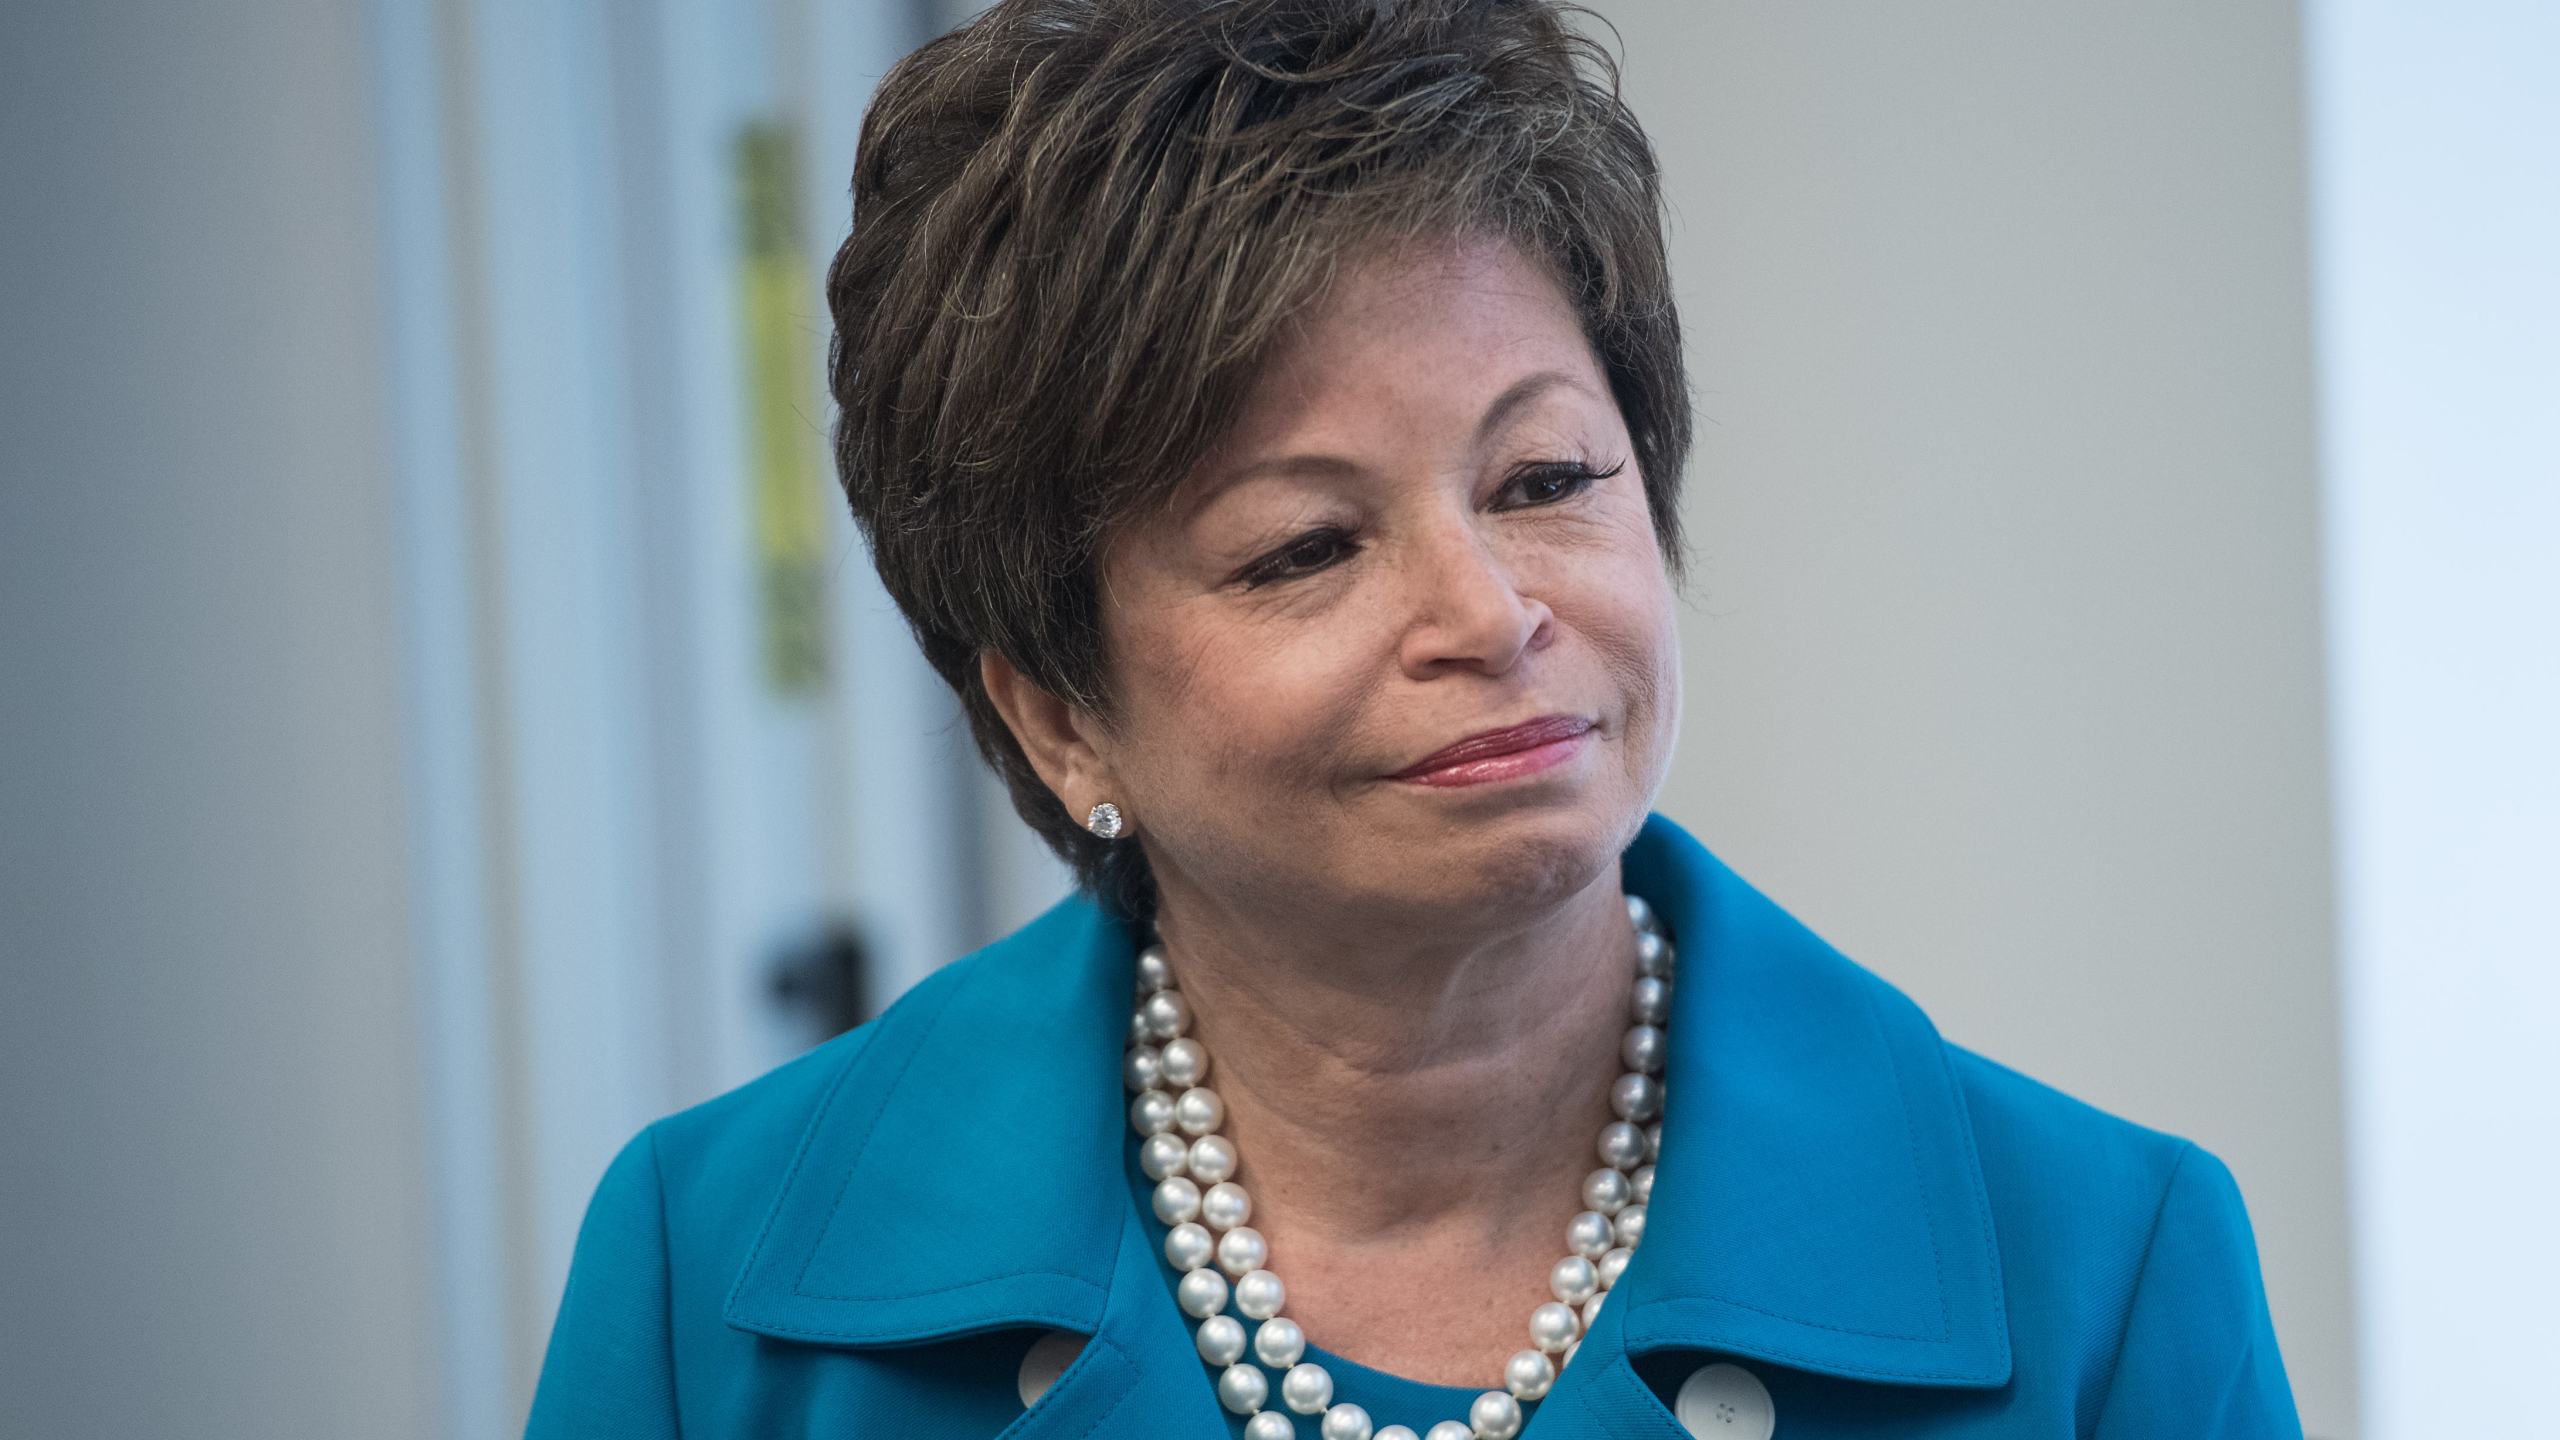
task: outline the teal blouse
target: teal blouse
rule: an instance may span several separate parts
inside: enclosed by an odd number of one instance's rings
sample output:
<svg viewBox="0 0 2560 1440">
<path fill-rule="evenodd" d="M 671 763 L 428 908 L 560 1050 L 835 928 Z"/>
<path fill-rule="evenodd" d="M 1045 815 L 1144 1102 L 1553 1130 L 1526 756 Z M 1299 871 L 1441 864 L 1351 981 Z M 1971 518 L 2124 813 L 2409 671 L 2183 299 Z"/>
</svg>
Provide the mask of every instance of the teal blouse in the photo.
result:
<svg viewBox="0 0 2560 1440">
<path fill-rule="evenodd" d="M 1625 888 L 1650 900 L 1679 945 L 1662 1146 L 1644 1240 L 1578 1354 L 1527 1422 L 1523 1440 L 1661 1440 L 1767 1432 L 1789 1439 L 2300 1440 L 2240 1190 L 2225 1165 L 2193 1143 L 2110 1116 L 1942 1039 L 1913 1002 L 1820 939 L 1658 814 L 1621 858 Z M 1134 1162 L 1119 1073 L 1137 937 L 1079 896 L 1002 941 L 942 968 L 870 1023 L 727 1095 L 652 1124 L 625 1147 L 600 1182 L 579 1238 L 528 1427 L 535 1440 L 824 1437 L 828 1440 L 1199 1440 L 1240 1433 L 1195 1351 Z M 1414 1428 L 1461 1415 L 1472 1391 L 1419 1385 L 1331 1358 L 1340 1396 Z M 1060 1331 L 1082 1344 L 1071 1365 L 1026 1408 L 1016 1382 L 1032 1343 Z M 1765 1409 L 1676 1408 L 1685 1380 L 1739 1369 Z M 970 1173 L 949 1156 L 1002 1154 L 1001 1171 Z"/>
<path fill-rule="evenodd" d="M 1370 1415 L 1376 1428 L 1401 1423 L 1421 1438 L 1438 1422 L 1465 1419 L 1473 1402 L 1485 1389 L 1497 1387 L 1499 1375 L 1487 1375 L 1486 1384 L 1470 1388 L 1423 1383 L 1369 1367 L 1336 1355 L 1310 1340 L 1304 1357 L 1322 1364 L 1334 1382 L 1334 1401 L 1356 1403 Z M 1166 1230 L 1152 1213 L 1152 1184 L 1138 1163 L 1139 1144 L 1133 1131 L 1125 1147 L 1124 1175 L 1130 1190 L 1131 1206 L 1147 1239 L 1160 1242 Z M 1231 1435 L 1242 1440 L 1244 1417 L 1225 1414 Z M 1312 1437 L 1316 1432 L 1314 1417 L 1297 1417 L 1300 1431 Z M 1557 1229 L 1559 1257 L 1563 1252 L 1563 1229 L 1570 1212 L 1560 1211 Z M 1168 1265 L 1163 1268 L 1169 1298 L 1179 1275 Z M 1524 1402 L 1524 1417 L 1534 1419 L 1542 1401 Z M 1521 1346 L 1528 1346 L 1524 1313 Z M 1215 1377 L 1202 1362 L 1204 1376 Z"/>
</svg>

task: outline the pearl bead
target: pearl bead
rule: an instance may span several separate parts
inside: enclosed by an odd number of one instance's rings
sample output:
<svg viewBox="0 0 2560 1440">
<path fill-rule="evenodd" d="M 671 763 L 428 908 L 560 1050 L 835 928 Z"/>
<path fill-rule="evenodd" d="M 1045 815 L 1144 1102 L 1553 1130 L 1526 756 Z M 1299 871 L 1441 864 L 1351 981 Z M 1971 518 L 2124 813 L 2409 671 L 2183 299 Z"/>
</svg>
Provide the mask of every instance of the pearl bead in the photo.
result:
<svg viewBox="0 0 2560 1440">
<path fill-rule="evenodd" d="M 1621 1170 L 1631 1169 L 1642 1162 L 1645 1142 L 1642 1131 L 1629 1121 L 1618 1120 L 1605 1127 L 1601 1133 L 1596 1148 L 1603 1163 Z"/>
<path fill-rule="evenodd" d="M 1195 1222 L 1187 1222 L 1173 1227 L 1168 1233 L 1165 1244 L 1166 1259 L 1176 1270 L 1187 1272 L 1198 1269 L 1208 1264 L 1215 1254 L 1215 1242 L 1206 1229 Z"/>
<path fill-rule="evenodd" d="M 1569 1364 L 1578 1352 L 1580 1342 L 1578 1338 L 1574 1343 L 1568 1346 L 1559 1360 L 1558 1364 L 1560 1370 Z"/>
<path fill-rule="evenodd" d="M 1644 977 L 1635 982 L 1632 989 L 1630 1012 L 1633 1022 L 1659 1026 L 1667 1023 L 1670 1011 L 1670 988 L 1667 981 L 1659 977 Z"/>
<path fill-rule="evenodd" d="M 1168 954 L 1161 944 L 1151 943 L 1139 952 L 1134 967 L 1135 980 L 1142 993 L 1151 993 L 1171 988 L 1173 980 Z"/>
<path fill-rule="evenodd" d="M 1161 1054 L 1155 1048 L 1142 1046 L 1128 1051 L 1124 1061 L 1124 1083 L 1129 1092 L 1136 1093 L 1157 1087 L 1162 1077 Z"/>
<path fill-rule="evenodd" d="M 1149 1035 L 1157 1041 L 1170 1041 L 1186 1033 L 1192 1018 L 1188 1001 L 1179 991 L 1167 989 L 1150 994 L 1139 1008 L 1146 1021 Z"/>
<path fill-rule="evenodd" d="M 1646 1161 L 1651 1162 L 1658 1161 L 1662 1129 L 1661 1123 L 1657 1122 L 1646 1126 Z"/>
<path fill-rule="evenodd" d="M 1152 1038 L 1144 1011 L 1133 1012 L 1130 1025 L 1128 1040 L 1131 1045 L 1144 1044 Z"/>
<path fill-rule="evenodd" d="M 1588 1334 L 1595 1323 L 1610 1292 L 1605 1291 L 1594 1296 L 1583 1305 L 1580 1312 L 1584 1333 Z"/>
<path fill-rule="evenodd" d="M 1213 1184 L 1201 1199 L 1200 1218 L 1213 1230 L 1230 1230 L 1245 1223 L 1250 1218 L 1251 1202 L 1248 1193 L 1240 1186 L 1230 1181 Z"/>
<path fill-rule="evenodd" d="M 1551 1271 L 1551 1289 L 1557 1300 L 1567 1304 L 1578 1305 L 1600 1289 L 1599 1273 L 1592 1261 L 1579 1255 L 1573 1255 L 1557 1261 Z"/>
<path fill-rule="evenodd" d="M 1161 1181 L 1154 1190 L 1153 1207 L 1159 1219 L 1168 1226 L 1197 1219 L 1201 1211 L 1201 1193 L 1198 1186 L 1188 1177 L 1174 1176 Z"/>
<path fill-rule="evenodd" d="M 1659 921 L 1654 910 L 1642 897 L 1631 894 L 1626 896 L 1626 908 L 1630 921 L 1639 932 L 1658 932 Z"/>
<path fill-rule="evenodd" d="M 1544 1397 L 1553 1384 L 1556 1372 L 1554 1362 L 1544 1353 L 1535 1349 L 1524 1349 L 1512 1355 L 1505 1365 L 1505 1386 L 1511 1393 L 1523 1401 L 1533 1401 Z"/>
<path fill-rule="evenodd" d="M 1464 1422 L 1451 1420 L 1435 1424 L 1427 1434 L 1426 1440 L 1474 1440 L 1472 1429 Z"/>
<path fill-rule="evenodd" d="M 1184 1274 L 1177 1285 L 1177 1299 L 1182 1309 L 1193 1317 L 1206 1320 L 1225 1309 L 1230 1293 L 1229 1281 L 1216 1269 L 1204 1267 Z"/>
<path fill-rule="evenodd" d="M 1237 1307 L 1248 1318 L 1263 1322 L 1273 1318 L 1284 1307 L 1286 1295 L 1285 1286 L 1278 1276 L 1267 1269 L 1253 1269 L 1235 1281 L 1235 1296 Z"/>
<path fill-rule="evenodd" d="M 1586 1208 L 1613 1217 L 1630 1202 L 1630 1187 L 1625 1173 L 1617 1169 L 1603 1167 L 1590 1172 L 1582 1185 L 1582 1201 Z"/>
<path fill-rule="evenodd" d="M 1257 1358 L 1265 1365 L 1276 1370 L 1286 1370 L 1304 1358 L 1305 1342 L 1302 1330 L 1295 1321 L 1283 1316 L 1275 1316 L 1262 1322 L 1256 1330 L 1253 1346 Z"/>
<path fill-rule="evenodd" d="M 1559 1352 L 1578 1337 L 1580 1326 L 1577 1311 L 1561 1302 L 1548 1302 L 1537 1307 L 1530 1319 L 1530 1332 L 1533 1343 L 1540 1349 L 1549 1353 Z"/>
<path fill-rule="evenodd" d="M 1567 1247 L 1571 1253 L 1596 1262 L 1614 1243 L 1614 1231 L 1608 1216 L 1587 1210 L 1575 1216 L 1568 1226 Z"/>
<path fill-rule="evenodd" d="M 1263 1236 L 1250 1226 L 1239 1226 L 1220 1236 L 1216 1243 L 1217 1264 L 1231 1276 L 1239 1278 L 1252 1271 L 1263 1267 L 1268 1258 L 1268 1248 Z"/>
<path fill-rule="evenodd" d="M 1209 1056 L 1207 1050 L 1197 1039 L 1186 1036 L 1169 1042 L 1159 1051 L 1160 1070 L 1166 1085 L 1170 1087 L 1188 1087 L 1202 1084 L 1209 1070 Z"/>
<path fill-rule="evenodd" d="M 1220 1401 L 1231 1412 L 1241 1415 L 1250 1415 L 1262 1409 L 1269 1392 L 1268 1380 L 1260 1367 L 1249 1362 L 1228 1365 L 1221 1373 L 1216 1384 Z"/>
<path fill-rule="evenodd" d="M 1232 1142 L 1220 1135 L 1203 1135 L 1190 1142 L 1187 1170 L 1195 1179 L 1213 1186 L 1232 1177 L 1237 1167 L 1237 1152 Z"/>
<path fill-rule="evenodd" d="M 1347 1402 L 1331 1406 L 1320 1423 L 1320 1440 L 1372 1440 L 1371 1418 L 1363 1407 Z"/>
<path fill-rule="evenodd" d="M 1630 1175 L 1631 1194 L 1636 1204 L 1649 1204 L 1656 1168 L 1650 1163 L 1637 1167 Z"/>
<path fill-rule="evenodd" d="M 1657 1025 L 1641 1024 L 1630 1028 L 1622 1038 L 1621 1057 L 1627 1069 L 1646 1074 L 1660 1074 L 1667 1051 L 1667 1039 L 1665 1031 Z M 1168 1046 L 1165 1052 L 1166 1074 L 1170 1077 L 1174 1047 Z M 1190 1042 L 1176 1041 L 1176 1046 Z M 1175 1080 L 1171 1083 L 1191 1083 Z"/>
<path fill-rule="evenodd" d="M 1141 1168 L 1150 1178 L 1159 1181 L 1184 1173 L 1189 1163 L 1190 1147 L 1181 1136 L 1169 1133 L 1150 1134 L 1143 1142 L 1139 1155 Z"/>
<path fill-rule="evenodd" d="M 1518 1401 L 1505 1391 L 1488 1391 L 1479 1395 L 1470 1408 L 1470 1422 L 1474 1436 L 1484 1440 L 1514 1440 L 1522 1428 L 1523 1416 Z"/>
<path fill-rule="evenodd" d="M 1661 1086 L 1653 1077 L 1634 1073 L 1622 1074 L 1612 1087 L 1610 1098 L 1613 1110 L 1624 1119 L 1638 1123 L 1649 1121 L 1660 1112 L 1662 1101 Z M 1197 1090 L 1186 1093 L 1186 1100 L 1189 1095 L 1203 1093 Z"/>
<path fill-rule="evenodd" d="M 1245 1333 L 1240 1321 L 1232 1316 L 1218 1314 L 1204 1319 L 1198 1329 L 1196 1343 L 1202 1358 L 1211 1365 L 1224 1366 L 1233 1364 L 1240 1360 L 1246 1349 Z"/>
<path fill-rule="evenodd" d="M 1630 1247 L 1616 1246 L 1607 1251 L 1598 1262 L 1599 1275 L 1603 1289 L 1613 1287 L 1621 1277 L 1632 1253 Z"/>
<path fill-rule="evenodd" d="M 1294 1424 L 1283 1411 L 1265 1410 L 1253 1415 L 1244 1426 L 1244 1440 L 1294 1440 L 1295 1432 Z"/>
<path fill-rule="evenodd" d="M 1643 1205 L 1630 1204 L 1621 1210 L 1613 1219 L 1614 1232 L 1621 1245 L 1630 1249 L 1639 1246 L 1643 1237 L 1649 1208 Z"/>
<path fill-rule="evenodd" d="M 1421 1440 L 1410 1428 L 1397 1424 L 1391 1424 L 1375 1432 L 1374 1440 Z"/>
<path fill-rule="evenodd" d="M 1639 933 L 1637 950 L 1637 969 L 1640 976 L 1662 978 L 1671 975 L 1674 955 L 1673 947 L 1658 933 Z"/>
<path fill-rule="evenodd" d="M 1171 1096 L 1160 1090 L 1149 1090 L 1137 1096 L 1132 1103 L 1130 1114 L 1133 1127 L 1142 1136 L 1150 1136 L 1166 1132 L 1172 1128 L 1175 1120 L 1175 1102 Z"/>
<path fill-rule="evenodd" d="M 1223 1121 L 1225 1112 L 1222 1100 L 1213 1090 L 1196 1086 L 1182 1092 L 1174 1104 L 1175 1122 L 1184 1133 L 1196 1137 L 1217 1129 Z"/>
<path fill-rule="evenodd" d="M 1334 1388 L 1332 1378 L 1322 1367 L 1312 1363 L 1302 1362 L 1291 1367 L 1282 1378 L 1281 1389 L 1282 1398 L 1288 1408 L 1302 1414 L 1319 1414 L 1331 1405 Z"/>
</svg>

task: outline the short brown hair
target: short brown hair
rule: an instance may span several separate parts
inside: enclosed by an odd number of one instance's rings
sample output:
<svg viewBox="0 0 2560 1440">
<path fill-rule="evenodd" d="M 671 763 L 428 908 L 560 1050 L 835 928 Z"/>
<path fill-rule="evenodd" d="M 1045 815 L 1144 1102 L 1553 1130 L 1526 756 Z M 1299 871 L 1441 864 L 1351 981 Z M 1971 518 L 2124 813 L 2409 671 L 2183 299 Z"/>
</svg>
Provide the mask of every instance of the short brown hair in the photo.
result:
<svg viewBox="0 0 2560 1440">
<path fill-rule="evenodd" d="M 1090 836 L 1041 781 L 980 684 L 978 656 L 991 648 L 1045 689 L 1110 723 L 1113 712 L 1098 606 L 1099 559 L 1116 529 L 1157 507 L 1233 424 L 1264 357 L 1346 263 L 1369 251 L 1435 236 L 1498 235 L 1546 265 L 1571 301 L 1628 428 L 1662 550 L 1675 577 L 1682 566 L 1676 503 L 1692 425 L 1677 318 L 1665 262 L 1657 165 L 1647 138 L 1621 100 L 1614 56 L 1567 21 L 1590 11 L 1549 0 L 1006 0 L 903 58 L 884 78 L 863 122 L 852 182 L 853 226 L 828 271 L 837 470 L 883 580 L 936 669 L 958 694 L 981 752 L 1009 785 L 1015 806 L 1097 896 L 1128 914 L 1151 914 L 1154 890 L 1139 848 Z"/>
</svg>

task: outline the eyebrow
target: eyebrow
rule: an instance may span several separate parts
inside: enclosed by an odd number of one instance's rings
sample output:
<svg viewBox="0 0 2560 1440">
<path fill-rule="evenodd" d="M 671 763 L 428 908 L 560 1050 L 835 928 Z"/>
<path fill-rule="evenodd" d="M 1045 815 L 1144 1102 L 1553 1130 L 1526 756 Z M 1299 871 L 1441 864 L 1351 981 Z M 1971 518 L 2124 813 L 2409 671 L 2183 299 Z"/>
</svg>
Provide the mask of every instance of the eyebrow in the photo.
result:
<svg viewBox="0 0 2560 1440">
<path fill-rule="evenodd" d="M 1229 487 L 1249 478 L 1267 475 L 1291 475 L 1333 477 L 1359 474 L 1363 467 L 1356 462 L 1340 456 L 1312 453 L 1259 459 L 1225 471 L 1204 486 L 1186 510 L 1195 515 Z M 1476 425 L 1473 443 L 1480 446 L 1498 432 L 1513 415 L 1552 387 L 1588 390 L 1571 372 L 1551 369 L 1533 372 L 1515 381 L 1490 403 Z"/>
</svg>

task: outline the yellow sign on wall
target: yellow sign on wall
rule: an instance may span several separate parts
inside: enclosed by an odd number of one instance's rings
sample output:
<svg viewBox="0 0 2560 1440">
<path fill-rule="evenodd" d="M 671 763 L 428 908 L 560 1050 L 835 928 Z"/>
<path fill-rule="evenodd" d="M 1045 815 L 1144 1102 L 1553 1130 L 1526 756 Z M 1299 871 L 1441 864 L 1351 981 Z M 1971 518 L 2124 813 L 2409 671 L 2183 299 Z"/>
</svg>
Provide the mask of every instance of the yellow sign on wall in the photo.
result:
<svg viewBox="0 0 2560 1440">
<path fill-rule="evenodd" d="M 824 546 L 820 400 L 814 381 L 813 347 L 826 322 L 814 296 L 799 223 L 797 147 L 794 131 L 782 122 L 756 122 L 743 128 L 734 149 L 740 213 L 740 312 L 744 333 L 747 425 L 764 674 L 777 694 L 813 693 L 825 675 Z"/>
</svg>

